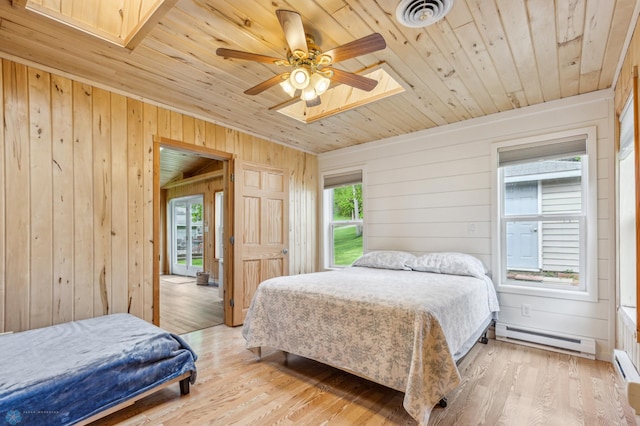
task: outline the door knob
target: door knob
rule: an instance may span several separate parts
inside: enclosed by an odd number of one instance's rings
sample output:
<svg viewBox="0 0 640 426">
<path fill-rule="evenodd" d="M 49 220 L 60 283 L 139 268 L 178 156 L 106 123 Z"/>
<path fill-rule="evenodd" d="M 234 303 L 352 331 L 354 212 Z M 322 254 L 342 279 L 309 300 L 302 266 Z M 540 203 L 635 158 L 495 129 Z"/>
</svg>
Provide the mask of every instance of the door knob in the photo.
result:
<svg viewBox="0 0 640 426">
<path fill-rule="evenodd" d="M 285 249 L 282 249 L 282 254 L 286 254 L 285 255 L 288 253 L 288 249 L 287 248 L 283 248 Z"/>
</svg>

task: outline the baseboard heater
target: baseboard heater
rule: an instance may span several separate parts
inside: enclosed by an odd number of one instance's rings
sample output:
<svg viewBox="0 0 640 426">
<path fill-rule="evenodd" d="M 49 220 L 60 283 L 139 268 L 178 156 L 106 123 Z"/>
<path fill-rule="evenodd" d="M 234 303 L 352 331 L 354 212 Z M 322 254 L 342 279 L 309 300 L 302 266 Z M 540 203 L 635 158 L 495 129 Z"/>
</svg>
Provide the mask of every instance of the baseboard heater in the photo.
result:
<svg viewBox="0 0 640 426">
<path fill-rule="evenodd" d="M 553 351 L 582 357 L 590 359 L 595 359 L 596 347 L 595 339 L 567 335 L 540 330 L 519 326 L 510 325 L 498 322 L 495 327 L 496 335 L 495 339 L 514 343 Z"/>
<path fill-rule="evenodd" d="M 626 393 L 629 404 L 635 411 L 636 415 L 640 413 L 640 376 L 627 353 L 621 350 L 615 349 L 613 352 L 613 363 L 615 368 L 626 384 Z"/>
</svg>

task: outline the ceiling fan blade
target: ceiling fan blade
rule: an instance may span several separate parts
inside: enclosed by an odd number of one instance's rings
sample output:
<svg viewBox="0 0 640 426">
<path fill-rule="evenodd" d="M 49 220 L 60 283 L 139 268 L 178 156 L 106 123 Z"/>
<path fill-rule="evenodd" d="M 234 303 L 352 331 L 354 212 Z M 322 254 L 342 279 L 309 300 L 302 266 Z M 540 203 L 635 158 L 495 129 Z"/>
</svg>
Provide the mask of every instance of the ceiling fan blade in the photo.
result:
<svg viewBox="0 0 640 426">
<path fill-rule="evenodd" d="M 386 43 L 383 37 L 378 33 L 374 33 L 365 37 L 358 39 L 325 52 L 323 54 L 332 57 L 334 63 L 353 58 L 354 57 L 378 51 L 386 48 Z"/>
<path fill-rule="evenodd" d="M 292 52 L 301 51 L 306 55 L 308 54 L 307 42 L 306 41 L 306 36 L 301 17 L 297 12 L 286 10 L 276 10 L 276 14 L 280 23 L 289 47 Z"/>
<path fill-rule="evenodd" d="M 344 84 L 366 91 L 370 91 L 374 89 L 377 85 L 379 81 L 366 77 L 362 76 L 352 73 L 333 68 L 324 68 L 324 70 L 332 70 L 334 74 L 331 78 L 334 81 Z"/>
<path fill-rule="evenodd" d="M 248 95 L 256 95 L 262 92 L 267 89 L 272 87 L 282 82 L 287 73 L 282 73 L 262 82 L 255 86 L 246 90 L 244 93 Z"/>
<path fill-rule="evenodd" d="M 279 61 L 282 61 L 282 59 L 246 52 L 234 50 L 223 48 L 219 48 L 216 50 L 216 54 L 225 58 L 234 58 L 239 59 L 256 61 L 258 62 L 275 64 Z"/>
</svg>

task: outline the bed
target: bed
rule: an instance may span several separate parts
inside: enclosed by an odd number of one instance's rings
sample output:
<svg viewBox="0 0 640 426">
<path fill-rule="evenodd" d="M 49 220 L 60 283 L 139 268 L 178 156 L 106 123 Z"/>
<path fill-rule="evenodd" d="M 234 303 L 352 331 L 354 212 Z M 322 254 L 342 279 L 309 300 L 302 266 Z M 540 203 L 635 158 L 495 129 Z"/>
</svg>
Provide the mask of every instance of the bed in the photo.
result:
<svg viewBox="0 0 640 426">
<path fill-rule="evenodd" d="M 481 262 L 474 257 L 463 253 L 432 253 L 418 257 L 409 253 L 393 251 L 367 253 L 350 267 L 340 270 L 274 278 L 261 283 L 253 297 L 243 329 L 246 346 L 258 354 L 263 347 L 275 349 L 309 358 L 349 372 L 405 393 L 403 404 L 408 413 L 420 423 L 426 424 L 434 406 L 461 382 L 456 361 L 466 354 L 497 316 L 499 308 L 494 286 Z"/>
<path fill-rule="evenodd" d="M 85 424 L 111 413 L 159 389 L 178 382 L 182 394 L 189 393 L 189 385 L 195 382 L 197 356 L 181 338 L 129 314 L 115 314 L 0 336 L 0 418 L 11 424 L 65 425 L 70 424 Z"/>
</svg>

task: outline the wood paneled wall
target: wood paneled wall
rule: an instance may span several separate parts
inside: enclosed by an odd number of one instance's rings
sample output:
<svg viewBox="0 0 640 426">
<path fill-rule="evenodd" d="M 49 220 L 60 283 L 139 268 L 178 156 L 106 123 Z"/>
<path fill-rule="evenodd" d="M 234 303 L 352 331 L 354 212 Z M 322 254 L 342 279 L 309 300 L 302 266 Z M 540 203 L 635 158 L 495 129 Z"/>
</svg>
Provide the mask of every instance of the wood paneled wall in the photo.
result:
<svg viewBox="0 0 640 426">
<path fill-rule="evenodd" d="M 117 312 L 128 312 L 150 321 L 152 317 L 153 181 L 153 136 L 158 135 L 235 154 L 239 159 L 290 169 L 290 274 L 316 271 L 316 239 L 317 157 L 312 155 L 160 107 L 7 60 L 2 60 L 0 74 L 0 113 L 4 118 L 4 127 L 0 134 L 0 310 L 0 331 L 18 331 Z"/>
</svg>

